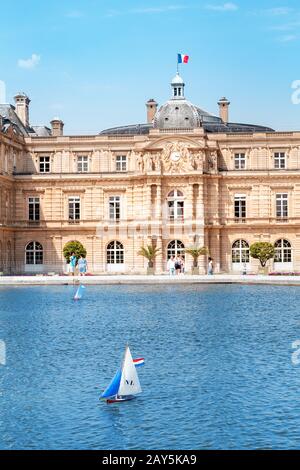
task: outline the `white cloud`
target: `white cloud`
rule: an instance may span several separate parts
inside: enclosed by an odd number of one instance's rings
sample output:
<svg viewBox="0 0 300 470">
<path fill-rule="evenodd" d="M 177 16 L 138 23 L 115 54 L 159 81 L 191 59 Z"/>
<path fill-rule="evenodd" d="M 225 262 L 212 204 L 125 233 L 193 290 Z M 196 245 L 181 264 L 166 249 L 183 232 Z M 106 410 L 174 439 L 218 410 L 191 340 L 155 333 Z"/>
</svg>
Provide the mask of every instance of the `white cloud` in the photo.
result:
<svg viewBox="0 0 300 470">
<path fill-rule="evenodd" d="M 211 5 L 213 4 L 206 5 L 206 7 L 205 8 L 209 10 L 225 12 L 228 11 L 235 11 L 239 8 L 237 4 L 229 2 L 226 3 L 217 5 Z"/>
<path fill-rule="evenodd" d="M 82 12 L 77 10 L 74 10 L 69 12 L 64 15 L 68 18 L 75 19 L 80 18 L 84 15 L 83 14 Z"/>
<path fill-rule="evenodd" d="M 287 15 L 293 11 L 293 9 L 288 7 L 277 7 L 275 8 L 271 8 L 263 11 L 266 13 L 272 16 L 282 16 Z"/>
<path fill-rule="evenodd" d="M 279 41 L 282 42 L 290 42 L 294 41 L 298 39 L 297 35 L 289 34 L 291 35 L 286 35 L 279 38 Z"/>
<path fill-rule="evenodd" d="M 36 67 L 40 61 L 41 57 L 38 55 L 34 53 L 33 53 L 31 57 L 27 59 L 19 59 L 18 62 L 18 66 L 21 68 L 28 69 L 32 69 Z"/>
<path fill-rule="evenodd" d="M 168 6 L 156 7 L 149 7 L 132 9 L 131 12 L 134 13 L 138 13 L 145 14 L 150 13 L 148 14 L 155 13 L 161 13 L 171 11 L 176 11 L 181 10 L 186 8 L 186 6 L 180 5 L 166 5 Z"/>
</svg>

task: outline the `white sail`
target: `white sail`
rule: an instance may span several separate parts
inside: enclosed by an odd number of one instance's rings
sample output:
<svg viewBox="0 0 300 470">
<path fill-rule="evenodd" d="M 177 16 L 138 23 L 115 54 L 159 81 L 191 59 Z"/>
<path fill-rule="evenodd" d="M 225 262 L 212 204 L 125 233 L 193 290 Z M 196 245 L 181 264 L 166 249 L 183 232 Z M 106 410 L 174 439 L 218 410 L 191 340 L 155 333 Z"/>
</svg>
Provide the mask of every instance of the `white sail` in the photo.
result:
<svg viewBox="0 0 300 470">
<path fill-rule="evenodd" d="M 123 363 L 122 368 L 122 372 L 119 390 L 118 391 L 118 395 L 124 396 L 129 395 L 135 395 L 141 392 L 141 388 L 135 365 L 133 361 L 129 347 L 127 345 L 126 349 Z"/>
</svg>

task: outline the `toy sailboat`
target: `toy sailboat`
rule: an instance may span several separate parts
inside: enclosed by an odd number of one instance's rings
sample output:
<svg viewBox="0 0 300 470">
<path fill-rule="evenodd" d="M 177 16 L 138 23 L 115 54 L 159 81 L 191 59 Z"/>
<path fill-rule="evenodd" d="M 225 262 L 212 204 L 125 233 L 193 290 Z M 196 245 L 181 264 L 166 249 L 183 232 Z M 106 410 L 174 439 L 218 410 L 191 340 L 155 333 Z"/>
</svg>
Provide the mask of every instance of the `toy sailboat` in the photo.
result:
<svg viewBox="0 0 300 470">
<path fill-rule="evenodd" d="M 81 285 L 80 285 L 77 290 L 74 296 L 74 300 L 78 300 L 82 299 L 83 294 L 85 289 L 85 286 Z"/>
<path fill-rule="evenodd" d="M 131 400 L 136 397 L 136 395 L 142 392 L 138 376 L 136 369 L 137 364 L 134 363 L 128 344 L 126 347 L 124 356 L 121 368 L 117 372 L 108 386 L 102 394 L 100 398 L 105 399 L 108 404 L 113 403 L 126 401 Z M 143 357 L 137 361 L 143 361 L 144 363 Z"/>
</svg>

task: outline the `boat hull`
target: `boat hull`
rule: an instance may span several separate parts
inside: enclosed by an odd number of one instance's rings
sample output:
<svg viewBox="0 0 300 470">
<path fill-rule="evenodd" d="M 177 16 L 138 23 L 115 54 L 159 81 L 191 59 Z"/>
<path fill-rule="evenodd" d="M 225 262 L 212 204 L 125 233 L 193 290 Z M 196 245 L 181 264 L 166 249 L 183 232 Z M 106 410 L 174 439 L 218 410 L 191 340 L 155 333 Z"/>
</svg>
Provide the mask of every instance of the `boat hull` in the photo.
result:
<svg viewBox="0 0 300 470">
<path fill-rule="evenodd" d="M 111 404 L 116 403 L 127 401 L 134 400 L 132 399 L 137 398 L 133 395 L 129 395 L 127 396 L 118 396 L 113 398 L 109 398 L 106 400 L 107 404 Z"/>
</svg>

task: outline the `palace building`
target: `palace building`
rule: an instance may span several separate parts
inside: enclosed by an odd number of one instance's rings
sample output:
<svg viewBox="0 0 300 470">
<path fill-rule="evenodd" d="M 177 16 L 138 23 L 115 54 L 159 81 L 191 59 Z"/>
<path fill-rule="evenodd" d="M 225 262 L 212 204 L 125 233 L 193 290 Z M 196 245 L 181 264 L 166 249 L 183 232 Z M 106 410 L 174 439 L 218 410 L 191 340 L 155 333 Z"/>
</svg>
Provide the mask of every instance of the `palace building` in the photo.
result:
<svg viewBox="0 0 300 470">
<path fill-rule="evenodd" d="M 300 132 L 277 132 L 270 128 L 252 124 L 232 123 L 229 118 L 229 102 L 225 97 L 218 100 L 219 115 L 215 116 L 190 103 L 185 97 L 185 85 L 178 73 L 171 83 L 171 98 L 159 108 L 153 98 L 146 102 L 147 123 L 104 129 L 96 135 L 66 136 L 63 131 L 64 123 L 59 119 L 53 119 L 48 127 L 31 125 L 29 117 L 30 98 L 21 92 L 15 96 L 15 105 L 0 104 L 0 271 L 4 273 L 33 273 L 64 272 L 66 267 L 62 252 L 65 244 L 72 240 L 79 240 L 86 248 L 89 271 L 93 273 L 117 272 L 122 273 L 146 273 L 147 261 L 137 254 L 141 246 L 154 245 L 161 249 L 155 263 L 155 272 L 160 273 L 166 271 L 167 259 L 174 254 L 183 254 L 185 248 L 193 246 L 206 246 L 214 260 L 216 272 L 257 272 L 257 262 L 249 257 L 249 246 L 256 241 L 268 241 L 275 244 L 276 256 L 270 267 L 274 271 L 290 272 L 300 270 Z M 200 272 L 205 272 L 207 261 L 204 256 L 200 260 Z M 186 254 L 186 271 L 191 269 L 192 259 Z"/>
</svg>

